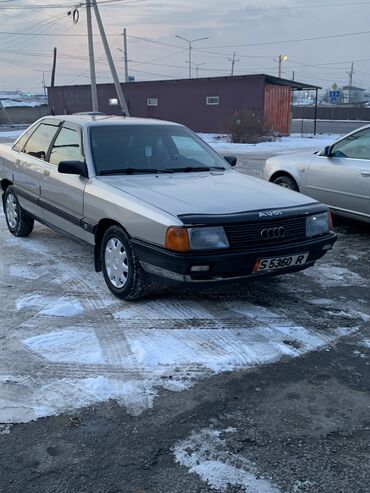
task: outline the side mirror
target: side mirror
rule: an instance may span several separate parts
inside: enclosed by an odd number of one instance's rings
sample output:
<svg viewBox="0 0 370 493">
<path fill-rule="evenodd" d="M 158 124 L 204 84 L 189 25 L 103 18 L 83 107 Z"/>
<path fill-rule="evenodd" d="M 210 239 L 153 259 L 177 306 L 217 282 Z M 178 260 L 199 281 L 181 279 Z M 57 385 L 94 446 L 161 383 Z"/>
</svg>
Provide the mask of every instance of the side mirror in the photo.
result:
<svg viewBox="0 0 370 493">
<path fill-rule="evenodd" d="M 324 156 L 327 157 L 331 157 L 332 147 L 333 146 L 326 146 L 324 150 Z"/>
<path fill-rule="evenodd" d="M 88 176 L 87 168 L 85 163 L 80 161 L 61 161 L 58 166 L 58 172 L 61 173 L 66 174 L 79 175 L 87 178 Z"/>
<path fill-rule="evenodd" d="M 224 156 L 224 158 L 233 168 L 237 163 L 237 157 L 235 156 Z"/>
</svg>

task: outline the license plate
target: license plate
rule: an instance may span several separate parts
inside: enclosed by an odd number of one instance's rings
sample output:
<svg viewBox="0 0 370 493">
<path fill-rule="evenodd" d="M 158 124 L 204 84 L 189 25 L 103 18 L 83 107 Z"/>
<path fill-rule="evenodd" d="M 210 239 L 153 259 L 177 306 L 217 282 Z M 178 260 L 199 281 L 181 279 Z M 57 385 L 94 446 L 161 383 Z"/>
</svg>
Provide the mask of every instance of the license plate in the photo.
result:
<svg viewBox="0 0 370 493">
<path fill-rule="evenodd" d="M 257 259 L 254 265 L 252 272 L 255 273 L 259 272 L 275 270 L 304 265 L 306 263 L 309 253 L 303 253 L 301 254 L 283 257 L 266 258 L 262 259 Z"/>
</svg>

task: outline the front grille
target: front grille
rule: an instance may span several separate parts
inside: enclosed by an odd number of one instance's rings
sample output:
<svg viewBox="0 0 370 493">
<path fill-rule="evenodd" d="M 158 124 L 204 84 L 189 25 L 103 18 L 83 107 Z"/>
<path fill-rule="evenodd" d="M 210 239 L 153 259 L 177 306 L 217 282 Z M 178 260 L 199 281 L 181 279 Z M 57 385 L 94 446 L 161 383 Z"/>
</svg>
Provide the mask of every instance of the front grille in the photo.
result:
<svg viewBox="0 0 370 493">
<path fill-rule="evenodd" d="M 253 247 L 263 247 L 285 245 L 298 241 L 302 241 L 306 239 L 306 217 L 295 217 L 297 218 L 277 219 L 269 221 L 263 221 L 251 223 L 242 223 L 228 224 L 224 225 L 225 230 L 229 240 L 231 250 L 244 250 Z M 263 239 L 260 232 L 264 229 L 275 228 L 281 228 L 282 226 L 286 232 L 284 238 L 275 238 Z"/>
</svg>

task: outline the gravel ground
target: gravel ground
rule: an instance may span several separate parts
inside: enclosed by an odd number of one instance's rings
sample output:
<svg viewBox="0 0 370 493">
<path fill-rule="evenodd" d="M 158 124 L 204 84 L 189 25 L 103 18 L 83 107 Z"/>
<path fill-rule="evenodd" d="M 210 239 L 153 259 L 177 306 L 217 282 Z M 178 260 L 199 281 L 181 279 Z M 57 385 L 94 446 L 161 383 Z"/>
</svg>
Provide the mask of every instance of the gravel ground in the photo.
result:
<svg viewBox="0 0 370 493">
<path fill-rule="evenodd" d="M 0 492 L 120 492 L 124 493 L 245 492 L 364 493 L 368 491 L 369 459 L 370 268 L 368 263 L 369 225 L 346 221 L 335 221 L 339 239 L 333 250 L 312 269 L 296 274 L 199 293 L 157 288 L 146 300 L 128 304 L 111 298 L 100 275 L 92 271 L 92 248 L 38 225 L 29 239 L 13 239 L 0 216 L 0 423 Z M 239 170 L 258 175 L 263 156 L 240 156 Z"/>
</svg>

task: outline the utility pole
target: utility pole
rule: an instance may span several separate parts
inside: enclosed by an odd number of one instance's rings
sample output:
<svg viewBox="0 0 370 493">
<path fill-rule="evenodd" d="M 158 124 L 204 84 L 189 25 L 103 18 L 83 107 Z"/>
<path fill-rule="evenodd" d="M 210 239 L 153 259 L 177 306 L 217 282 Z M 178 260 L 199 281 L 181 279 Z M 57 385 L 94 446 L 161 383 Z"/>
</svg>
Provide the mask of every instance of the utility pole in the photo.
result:
<svg viewBox="0 0 370 493">
<path fill-rule="evenodd" d="M 293 69 L 292 74 L 292 81 L 296 80 L 295 79 L 295 72 Z"/>
<path fill-rule="evenodd" d="M 42 74 L 43 74 L 42 84 L 43 86 L 44 96 L 46 99 L 46 88 L 45 77 L 45 73 L 43 70 Z"/>
<path fill-rule="evenodd" d="M 127 32 L 125 27 L 123 31 L 124 47 L 124 62 L 125 76 L 125 80 L 126 84 L 129 80 L 128 71 L 128 61 L 127 42 Z"/>
<path fill-rule="evenodd" d="M 206 62 L 201 63 L 197 64 L 192 62 L 192 66 L 193 64 L 196 68 L 196 77 L 199 78 L 199 67 L 206 64 Z M 189 61 L 185 61 L 185 63 L 189 63 Z"/>
<path fill-rule="evenodd" d="M 189 67 L 189 79 L 191 79 L 192 71 L 191 69 L 192 65 L 192 44 L 195 42 L 203 40 L 209 39 L 209 37 L 204 37 L 191 40 L 190 40 L 178 35 L 176 35 L 174 36 L 185 41 L 188 43 L 188 49 L 189 57 L 188 61 Z"/>
<path fill-rule="evenodd" d="M 351 66 L 351 71 L 346 73 L 349 75 L 349 81 L 348 86 L 349 84 L 349 90 L 348 103 L 351 103 L 352 90 L 353 78 L 354 68 L 354 64 L 352 61 Z"/>
<path fill-rule="evenodd" d="M 120 104 L 122 112 L 124 116 L 130 116 L 128 108 L 118 77 L 107 39 L 102 21 L 99 10 L 97 5 L 96 0 L 90 0 L 93 7 L 96 19 L 100 33 L 104 48 L 107 59 L 110 69 L 115 86 L 117 94 Z"/>
<path fill-rule="evenodd" d="M 57 49 L 58 48 L 54 47 L 53 54 L 53 63 L 52 67 L 51 82 L 51 87 L 54 87 L 55 85 L 55 79 L 56 67 Z"/>
<path fill-rule="evenodd" d="M 231 58 L 227 58 L 229 59 L 227 60 L 232 62 L 231 69 L 231 76 L 235 75 L 234 74 L 234 67 L 236 62 L 240 61 L 240 59 L 236 59 L 236 52 L 234 52 L 233 55 L 232 60 Z"/>
<path fill-rule="evenodd" d="M 93 112 L 98 112 L 98 102 L 96 81 L 95 62 L 94 57 L 93 36 L 92 31 L 91 8 L 91 0 L 86 0 L 87 24 L 88 44 L 89 58 L 90 72 L 91 88 L 92 106 Z"/>
</svg>

